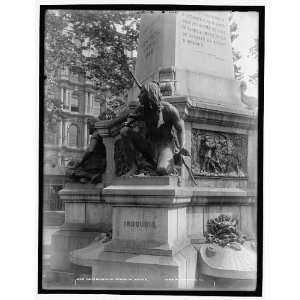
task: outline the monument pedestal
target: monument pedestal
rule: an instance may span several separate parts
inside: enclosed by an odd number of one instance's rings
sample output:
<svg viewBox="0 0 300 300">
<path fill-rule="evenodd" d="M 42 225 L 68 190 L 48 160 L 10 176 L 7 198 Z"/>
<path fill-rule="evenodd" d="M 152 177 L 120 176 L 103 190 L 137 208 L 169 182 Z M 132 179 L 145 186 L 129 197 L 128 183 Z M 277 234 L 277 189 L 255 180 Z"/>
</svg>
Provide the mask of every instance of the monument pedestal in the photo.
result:
<svg viewBox="0 0 300 300">
<path fill-rule="evenodd" d="M 70 260 L 69 256 L 71 251 L 77 249 L 85 247 L 91 243 L 95 238 L 106 232 L 111 231 L 111 221 L 112 207 L 104 202 L 101 195 L 103 187 L 101 184 L 97 185 L 89 184 L 67 184 L 64 189 L 59 192 L 61 198 L 65 203 L 65 223 L 61 226 L 59 230 L 52 235 L 51 243 L 50 274 L 48 274 L 52 279 L 52 283 L 55 282 L 72 284 L 77 275 L 83 273 L 87 273 L 91 270 L 73 264 Z"/>
<path fill-rule="evenodd" d="M 207 228 L 207 221 L 224 213 L 238 220 L 239 229 L 251 238 L 256 237 L 257 127 L 256 112 L 248 109 L 242 104 L 240 84 L 234 78 L 234 74 L 227 12 L 200 12 L 156 13 L 143 16 L 140 32 L 138 54 L 135 75 L 142 85 L 153 80 L 159 81 L 164 100 L 174 105 L 178 110 L 185 127 L 185 147 L 191 154 L 191 158 L 186 158 L 186 163 L 191 169 L 197 185 L 194 185 L 186 168 L 181 168 L 181 182 L 175 177 L 149 177 L 145 176 L 116 178 L 120 162 L 126 164 L 119 152 L 118 141 L 121 124 L 126 118 L 128 111 L 114 120 L 100 121 L 95 125 L 106 147 L 107 157 L 107 168 L 103 176 L 105 189 L 89 188 L 84 184 L 78 189 L 61 191 L 61 196 L 66 200 L 66 224 L 55 238 L 67 236 L 57 243 L 57 254 L 63 246 L 62 261 L 53 261 L 53 266 L 62 266 L 67 270 L 68 264 L 91 268 L 92 277 L 90 281 L 95 289 L 155 289 L 200 288 L 199 272 L 209 275 L 203 268 L 203 263 L 197 260 L 197 250 L 191 243 L 191 239 L 199 244 L 204 242 L 203 236 Z M 108 224 L 112 222 L 113 237 L 110 242 L 93 241 L 93 232 L 101 232 L 102 224 Z M 70 230 L 72 226 L 77 226 L 79 235 L 71 246 L 72 235 Z M 136 103 L 135 88 L 128 104 L 128 108 L 133 108 Z M 206 289 L 208 285 L 202 283 L 202 289 Z M 64 228 L 69 232 L 65 235 Z M 83 281 L 83 276 L 78 281 Z"/>
<path fill-rule="evenodd" d="M 187 207 L 191 200 L 192 191 L 178 186 L 176 177 L 134 177 L 128 178 L 124 177 L 119 179 L 112 185 L 103 190 L 104 200 L 113 205 L 113 237 L 111 242 L 101 245 L 93 243 L 89 247 L 72 252 L 70 258 L 72 262 L 81 265 L 92 267 L 92 284 L 104 288 L 136 288 L 159 289 L 182 288 L 193 288 L 195 284 L 197 259 L 197 250 L 191 245 L 187 235 Z"/>
</svg>

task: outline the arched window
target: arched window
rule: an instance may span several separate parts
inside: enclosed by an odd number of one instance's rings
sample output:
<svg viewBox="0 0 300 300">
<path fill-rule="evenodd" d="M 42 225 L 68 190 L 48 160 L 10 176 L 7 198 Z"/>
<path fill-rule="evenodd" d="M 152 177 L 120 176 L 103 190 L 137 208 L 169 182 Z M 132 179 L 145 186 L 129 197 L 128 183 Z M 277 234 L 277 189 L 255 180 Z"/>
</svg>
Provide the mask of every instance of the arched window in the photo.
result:
<svg viewBox="0 0 300 300">
<path fill-rule="evenodd" d="M 78 147 L 78 127 L 76 125 L 72 125 L 69 127 L 68 134 L 68 145 L 71 147 Z"/>
</svg>

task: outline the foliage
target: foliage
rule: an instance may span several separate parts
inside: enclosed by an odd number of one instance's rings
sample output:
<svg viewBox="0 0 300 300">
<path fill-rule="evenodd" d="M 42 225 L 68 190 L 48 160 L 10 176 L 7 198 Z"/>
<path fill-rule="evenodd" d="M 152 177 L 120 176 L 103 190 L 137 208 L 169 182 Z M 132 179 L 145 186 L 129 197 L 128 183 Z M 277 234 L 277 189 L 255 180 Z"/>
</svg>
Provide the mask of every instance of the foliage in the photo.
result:
<svg viewBox="0 0 300 300">
<path fill-rule="evenodd" d="M 249 82 L 256 86 L 258 85 L 258 70 L 252 74 L 250 75 L 246 75 L 242 72 L 241 67 L 239 64 L 239 61 L 242 57 L 241 53 L 234 48 L 234 45 L 232 48 L 234 67 L 234 69 L 235 79 L 239 80 L 243 80 L 246 76 L 249 81 Z M 232 43 L 238 38 L 239 34 L 239 29 L 237 24 L 234 20 L 234 13 L 230 11 L 229 18 L 230 29 L 231 43 Z M 252 47 L 248 50 L 248 54 L 247 57 L 250 58 L 257 60 L 258 58 L 258 38 L 256 38 Z"/>
<path fill-rule="evenodd" d="M 248 57 L 253 57 L 254 59 L 258 59 L 258 39 L 257 37 L 254 41 L 254 45 L 249 49 L 249 52 Z"/>
<path fill-rule="evenodd" d="M 258 59 L 259 52 L 258 51 L 258 39 L 257 37 L 254 41 L 254 45 L 249 49 L 247 57 L 249 58 Z M 252 74 L 248 76 L 250 82 L 256 86 L 258 85 L 258 70 Z"/>
<path fill-rule="evenodd" d="M 241 53 L 238 51 L 233 47 L 232 46 L 233 61 L 234 65 L 234 69 L 235 79 L 238 80 L 242 80 L 244 76 L 244 75 L 241 71 L 241 67 L 238 63 L 238 62 L 241 58 Z M 231 43 L 232 43 L 237 39 L 239 35 L 238 30 L 238 26 L 236 22 L 234 21 L 234 17 L 233 12 L 230 12 L 229 17 L 230 33 Z"/>
<path fill-rule="evenodd" d="M 220 214 L 217 218 L 213 218 L 207 221 L 207 232 L 205 232 L 206 241 L 209 243 L 215 243 L 223 247 L 227 245 L 232 245 L 230 244 L 235 243 L 244 244 L 245 239 L 239 232 L 237 228 L 237 224 L 238 224 L 237 220 L 223 214 Z"/>
<path fill-rule="evenodd" d="M 124 104 L 123 99 L 122 99 L 118 97 L 112 97 L 107 100 L 107 106 L 106 111 L 99 115 L 99 119 L 102 120 L 110 120 L 116 117 L 117 117 L 118 111 L 124 107 Z"/>
<path fill-rule="evenodd" d="M 47 78 L 48 84 L 53 84 L 58 75 L 58 70 L 63 66 L 67 66 L 72 68 L 78 72 L 82 72 L 90 78 L 98 83 L 99 87 L 104 86 L 110 89 L 115 93 L 121 92 L 132 86 L 132 80 L 128 70 L 135 65 L 135 57 L 126 54 L 137 49 L 138 32 L 140 19 L 140 12 L 134 11 L 110 11 L 68 10 L 49 10 L 46 12 L 45 25 L 45 74 Z"/>
<path fill-rule="evenodd" d="M 46 136 L 54 134 L 56 130 L 57 116 L 59 116 L 61 111 L 61 103 L 57 96 L 58 80 L 60 70 L 64 67 L 69 68 L 72 72 L 81 74 L 94 82 L 99 90 L 109 90 L 114 95 L 119 95 L 132 86 L 132 78 L 129 73 L 129 69 L 134 67 L 135 63 L 135 56 L 131 55 L 137 48 L 138 35 L 141 12 L 135 11 L 65 10 L 47 10 L 45 16 L 44 64 L 45 92 L 45 124 Z M 113 108 L 108 104 L 108 110 L 113 112 Z"/>
</svg>

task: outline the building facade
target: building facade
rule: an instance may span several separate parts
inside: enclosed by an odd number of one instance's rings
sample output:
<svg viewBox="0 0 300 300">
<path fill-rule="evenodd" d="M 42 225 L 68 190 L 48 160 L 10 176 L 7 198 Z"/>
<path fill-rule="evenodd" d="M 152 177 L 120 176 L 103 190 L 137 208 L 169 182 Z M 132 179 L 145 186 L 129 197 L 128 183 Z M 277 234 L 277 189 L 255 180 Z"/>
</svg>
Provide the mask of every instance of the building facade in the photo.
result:
<svg viewBox="0 0 300 300">
<path fill-rule="evenodd" d="M 80 159 L 89 142 L 88 123 L 88 118 L 98 117 L 100 113 L 100 104 L 96 99 L 96 95 L 95 84 L 80 73 L 71 72 L 68 68 L 64 68 L 60 72 L 57 88 L 55 89 L 54 96 L 61 104 L 61 110 L 55 121 L 55 130 L 51 133 L 47 131 L 44 132 L 44 210 L 63 210 L 63 205 L 60 201 L 57 193 L 65 185 L 65 169 L 69 161 L 75 159 Z"/>
</svg>

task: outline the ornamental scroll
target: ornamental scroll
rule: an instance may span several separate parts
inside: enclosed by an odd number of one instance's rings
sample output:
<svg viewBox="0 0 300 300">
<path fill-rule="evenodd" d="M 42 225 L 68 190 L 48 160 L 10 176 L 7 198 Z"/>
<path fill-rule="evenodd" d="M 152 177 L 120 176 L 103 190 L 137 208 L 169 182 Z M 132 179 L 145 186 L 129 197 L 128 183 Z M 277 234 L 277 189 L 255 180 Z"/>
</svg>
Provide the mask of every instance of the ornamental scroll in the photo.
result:
<svg viewBox="0 0 300 300">
<path fill-rule="evenodd" d="M 192 170 L 195 175 L 212 176 L 244 177 L 247 176 L 247 154 L 248 144 L 246 135 L 217 132 L 197 129 L 192 129 L 192 149 L 191 153 L 192 157 Z"/>
</svg>

